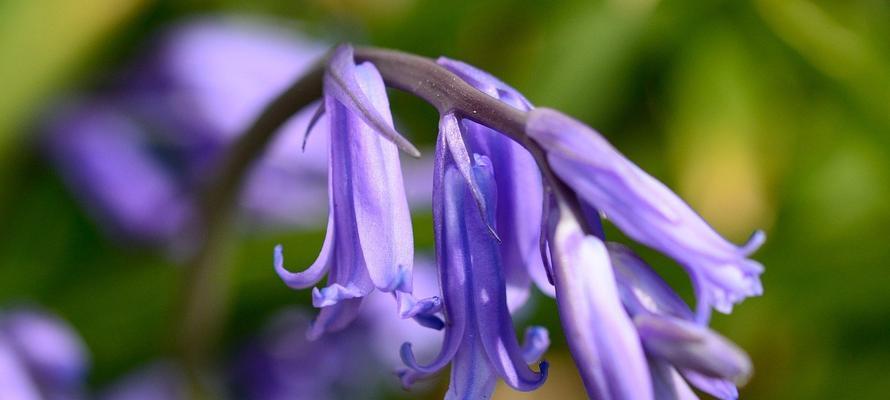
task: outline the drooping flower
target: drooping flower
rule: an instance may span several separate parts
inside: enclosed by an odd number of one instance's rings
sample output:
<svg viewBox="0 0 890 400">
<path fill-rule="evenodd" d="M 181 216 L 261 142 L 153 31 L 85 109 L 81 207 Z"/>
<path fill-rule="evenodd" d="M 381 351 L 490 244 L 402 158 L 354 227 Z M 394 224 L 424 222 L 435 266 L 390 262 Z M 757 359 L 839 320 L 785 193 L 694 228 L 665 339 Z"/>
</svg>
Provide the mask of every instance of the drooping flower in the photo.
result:
<svg viewBox="0 0 890 400">
<path fill-rule="evenodd" d="M 83 386 L 88 365 L 87 353 L 83 343 L 70 326 L 61 320 L 49 314 L 32 310 L 15 310 L 0 313 L 0 398 L 6 399 L 37 400 L 41 399 L 58 400 L 71 400 L 84 398 Z"/>
<path fill-rule="evenodd" d="M 529 294 L 530 278 L 544 294 L 553 295 L 553 286 L 548 282 L 539 252 L 540 231 L 543 191 L 540 172 L 532 156 L 518 143 L 491 128 L 467 119 L 460 119 L 461 132 L 469 152 L 488 156 L 496 175 L 509 178 L 497 179 L 497 201 L 494 225 L 500 240 L 499 249 L 504 267 L 508 290 L 508 298 L 512 309 L 524 303 Z M 453 72 L 475 88 L 521 111 L 529 111 L 533 106 L 514 89 L 491 75 L 465 63 L 443 57 L 438 59 L 438 63 Z"/>
<path fill-rule="evenodd" d="M 554 110 L 539 108 L 528 113 L 527 134 L 543 148 L 548 162 L 556 174 L 572 188 L 585 203 L 599 210 L 628 236 L 673 258 L 687 269 L 692 279 L 697 296 L 697 320 L 701 323 L 707 322 L 711 306 L 724 313 L 730 312 L 732 305 L 750 296 L 761 295 L 762 289 L 759 277 L 763 270 L 763 266 L 747 257 L 763 243 L 764 235 L 758 231 L 745 246 L 738 247 L 730 243 L 719 235 L 673 192 L 624 157 L 594 130 Z"/>
<path fill-rule="evenodd" d="M 570 349 L 589 395 L 597 399 L 653 399 L 653 389 L 646 358 L 638 334 L 630 317 L 622 306 L 613 270 L 605 244 L 597 237 L 584 234 L 574 216 L 561 203 L 551 210 L 548 238 L 552 272 L 556 289 L 556 296 L 560 317 Z"/>
<path fill-rule="evenodd" d="M 472 161 L 463 157 L 463 152 L 453 152 L 447 141 L 455 139 L 453 116 L 445 115 L 442 120 L 440 138 L 437 146 L 433 204 L 436 239 L 436 250 L 445 319 L 445 336 L 440 354 L 423 366 L 417 361 L 409 342 L 402 349 L 402 357 L 408 367 L 401 374 L 405 386 L 436 372 L 451 362 L 451 380 L 446 398 L 451 399 L 489 398 L 498 379 L 503 379 L 511 388 L 526 391 L 539 387 L 546 380 L 547 362 L 541 362 L 537 373 L 528 366 L 542 356 L 549 343 L 546 330 L 534 326 L 527 330 L 524 348 L 519 346 L 507 301 L 506 278 L 497 241 L 490 231 L 497 208 L 497 187 L 491 163 L 485 156 L 474 155 Z M 479 200 L 484 204 L 485 215 L 479 213 Z"/>
<path fill-rule="evenodd" d="M 341 46 L 334 53 L 324 80 L 325 94 L 325 117 L 328 121 L 330 146 L 330 166 L 329 171 L 330 211 L 327 235 L 317 260 L 305 271 L 294 273 L 284 269 L 280 246 L 276 250 L 275 269 L 288 286 L 299 289 L 315 285 L 324 275 L 328 274 L 328 286 L 313 289 L 313 305 L 322 308 L 308 335 L 317 339 L 322 333 L 343 329 L 356 317 L 363 298 L 375 289 L 394 293 L 401 304 L 413 310 L 403 310 L 405 315 L 428 311 L 435 299 L 419 305 L 408 299 L 412 291 L 413 231 L 399 161 L 398 149 L 392 140 L 396 137 L 384 84 L 377 70 L 370 64 L 354 65 L 351 46 Z"/>
<path fill-rule="evenodd" d="M 701 390 L 721 399 L 734 399 L 738 397 L 736 384 L 744 384 L 751 372 L 751 361 L 745 353 L 730 341 L 706 327 L 695 323 L 693 313 L 686 304 L 666 282 L 627 247 L 616 243 L 609 243 L 608 248 L 611 260 L 615 270 L 621 299 L 626 309 L 633 319 L 646 352 L 649 356 L 653 375 L 662 375 L 660 379 L 665 380 L 679 372 L 691 383 Z M 685 382 L 680 380 L 674 384 L 675 390 L 684 391 Z"/>
</svg>

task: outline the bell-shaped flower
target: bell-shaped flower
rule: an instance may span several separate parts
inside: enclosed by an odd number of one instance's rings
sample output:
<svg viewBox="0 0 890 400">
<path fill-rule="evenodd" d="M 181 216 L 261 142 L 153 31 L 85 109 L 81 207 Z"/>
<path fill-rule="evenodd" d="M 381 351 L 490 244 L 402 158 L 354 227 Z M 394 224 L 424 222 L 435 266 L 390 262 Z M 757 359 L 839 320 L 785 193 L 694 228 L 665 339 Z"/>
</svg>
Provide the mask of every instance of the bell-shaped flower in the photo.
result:
<svg viewBox="0 0 890 400">
<path fill-rule="evenodd" d="M 539 253 L 540 227 L 542 208 L 543 188 L 538 167 L 530 153 L 518 143 L 501 133 L 464 117 L 459 124 L 468 152 L 484 155 L 490 159 L 495 175 L 503 178 L 497 180 L 497 200 L 494 226 L 500 241 L 499 247 L 507 281 L 508 297 L 511 309 L 523 305 L 529 296 L 530 278 L 546 294 L 553 297 L 553 287 L 547 279 Z M 438 59 L 438 63 L 457 75 L 475 88 L 521 111 L 530 111 L 533 107 L 519 92 L 487 73 L 465 63 L 443 57 Z"/>
<path fill-rule="evenodd" d="M 693 314 L 686 304 L 664 280 L 629 249 L 619 244 L 609 243 L 608 248 L 616 274 L 621 300 L 634 321 L 647 354 L 651 360 L 653 381 L 668 380 L 679 371 L 690 383 L 703 391 L 722 399 L 734 399 L 738 397 L 736 386 L 746 382 L 752 371 L 751 361 L 745 353 L 727 339 L 706 327 L 693 322 Z M 684 383 L 680 381 L 673 387 L 681 391 Z M 661 397 L 672 398 L 664 395 L 664 390 Z"/>
<path fill-rule="evenodd" d="M 375 67 L 369 63 L 354 65 L 351 47 L 341 46 L 334 53 L 324 80 L 326 118 L 328 122 L 330 146 L 329 171 L 329 219 L 326 237 L 317 260 L 305 271 L 294 273 L 284 269 L 281 247 L 276 248 L 275 269 L 288 286 L 299 289 L 313 286 L 327 274 L 328 286 L 313 289 L 313 304 L 322 309 L 309 334 L 312 338 L 326 332 L 342 329 L 356 316 L 363 297 L 375 289 L 407 295 L 412 292 L 413 237 L 411 221 L 399 161 L 398 148 L 391 140 L 395 135 L 384 84 Z M 388 130 L 389 134 L 381 134 L 381 129 Z M 414 309 L 428 311 L 422 306 Z"/>
<path fill-rule="evenodd" d="M 533 390 L 542 384 L 546 378 L 547 362 L 540 362 L 538 373 L 528 366 L 537 360 L 550 343 L 544 328 L 533 327 L 527 331 L 524 348 L 519 345 L 508 306 L 505 271 L 502 267 L 497 239 L 491 234 L 489 228 L 496 213 L 497 187 L 490 162 L 486 157 L 475 155 L 468 176 L 448 149 L 445 134 L 440 134 L 436 155 L 436 170 L 434 176 L 434 222 L 436 237 L 436 250 L 445 319 L 445 334 L 441 351 L 431 362 L 422 366 L 415 358 L 411 345 L 407 343 L 402 347 L 402 357 L 407 367 L 401 374 L 403 382 L 406 386 L 441 369 L 450 362 L 453 366 L 447 399 L 466 399 L 489 398 L 498 379 L 502 379 L 512 388 L 524 391 Z M 480 214 L 475 194 L 480 194 L 485 206 L 485 215 Z"/>
<path fill-rule="evenodd" d="M 653 399 L 653 389 L 648 363 L 634 324 L 622 305 L 611 262 L 605 245 L 598 237 L 584 234 L 576 218 L 566 204 L 554 204 L 550 211 L 548 239 L 558 310 L 568 344 L 589 396 L 598 399 Z"/>
<path fill-rule="evenodd" d="M 539 108 L 529 112 L 526 128 L 528 135 L 544 149 L 548 162 L 557 175 L 573 189 L 584 202 L 599 210 L 628 236 L 673 258 L 686 268 L 690 275 L 697 295 L 697 320 L 701 323 L 707 322 L 711 306 L 724 313 L 730 312 L 732 305 L 749 296 L 761 295 L 762 288 L 759 276 L 763 270 L 763 266 L 747 257 L 763 243 L 764 235 L 758 231 L 745 246 L 738 247 L 724 239 L 672 191 L 624 157 L 601 136 L 589 127 L 554 110 Z"/>
</svg>

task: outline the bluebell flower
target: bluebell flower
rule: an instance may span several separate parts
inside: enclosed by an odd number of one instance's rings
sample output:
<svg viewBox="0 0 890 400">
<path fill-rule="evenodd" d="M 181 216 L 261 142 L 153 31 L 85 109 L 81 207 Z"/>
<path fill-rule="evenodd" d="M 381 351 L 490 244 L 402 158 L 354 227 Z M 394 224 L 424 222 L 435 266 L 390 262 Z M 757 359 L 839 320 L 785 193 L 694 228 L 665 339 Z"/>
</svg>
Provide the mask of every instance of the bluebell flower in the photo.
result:
<svg viewBox="0 0 890 400">
<path fill-rule="evenodd" d="M 527 134 L 545 150 L 547 161 L 557 175 L 569 185 L 587 205 L 600 211 L 628 236 L 673 258 L 689 271 L 697 297 L 697 322 L 706 323 L 712 307 L 724 313 L 730 312 L 733 304 L 751 296 L 761 295 L 762 287 L 759 276 L 763 271 L 762 265 L 748 258 L 764 241 L 763 232 L 756 232 L 747 244 L 740 247 L 733 245 L 719 235 L 672 191 L 628 160 L 594 130 L 554 110 L 539 108 L 528 113 Z"/>
<path fill-rule="evenodd" d="M 498 379 L 502 379 L 512 388 L 524 391 L 532 390 L 544 383 L 547 373 L 547 362 L 540 362 L 537 373 L 528 366 L 539 359 L 550 343 L 546 330 L 537 326 L 527 330 L 524 348 L 519 346 L 507 301 L 506 279 L 497 240 L 490 232 L 497 206 L 497 187 L 491 163 L 486 156 L 475 155 L 470 159 L 450 140 L 461 140 L 454 134 L 456 119 L 446 114 L 442 119 L 440 137 L 437 146 L 433 204 L 436 239 L 436 249 L 446 326 L 442 350 L 432 361 L 424 365 L 418 363 L 409 343 L 402 348 L 402 355 L 407 367 L 401 374 L 403 382 L 407 387 L 418 379 L 431 375 L 451 362 L 451 380 L 446 398 L 451 399 L 489 398 Z M 485 213 L 481 215 L 476 203 L 482 201 Z"/>
<path fill-rule="evenodd" d="M 638 334 L 631 318 L 623 308 L 614 274 L 605 244 L 596 236 L 584 234 L 576 218 L 562 205 L 553 207 L 549 225 L 548 240 L 557 302 L 561 321 L 571 353 L 590 397 L 598 399 L 653 399 L 653 389 L 647 361 Z"/>
<path fill-rule="evenodd" d="M 690 383 L 699 389 L 721 399 L 733 399 L 738 397 L 736 386 L 744 384 L 751 374 L 752 366 L 749 357 L 732 342 L 706 327 L 695 323 L 693 313 L 686 304 L 666 282 L 640 258 L 625 246 L 615 243 L 607 243 L 610 259 L 615 270 L 621 299 L 628 313 L 633 319 L 652 367 L 653 381 L 665 381 L 679 372 Z M 673 385 L 674 390 L 685 391 L 683 379 Z"/>
<path fill-rule="evenodd" d="M 72 400 L 84 398 L 83 388 L 89 363 L 85 346 L 79 337 L 68 324 L 54 316 L 43 312 L 22 309 L 0 312 L 0 398 L 23 400 Z"/>
<path fill-rule="evenodd" d="M 689 384 L 721 398 L 733 398 L 751 371 L 750 360 L 738 347 L 706 327 L 712 307 L 724 312 L 746 297 L 760 294 L 761 265 L 747 257 L 764 241 L 759 231 L 746 246 L 736 247 L 721 237 L 671 191 L 626 159 L 593 130 L 555 111 L 533 107 L 521 94 L 488 74 L 462 62 L 441 58 L 436 66 L 413 56 L 371 51 L 363 56 L 382 60 L 388 83 L 417 94 L 434 104 L 441 112 L 433 178 L 433 213 L 441 298 L 407 302 L 413 311 L 406 313 L 403 301 L 402 316 L 443 317 L 445 336 L 440 354 L 424 364 L 418 361 L 409 342 L 400 352 L 406 367 L 399 373 L 406 387 L 452 364 L 448 398 L 488 398 L 499 378 L 516 390 L 532 390 L 545 382 L 547 364 L 542 361 L 537 372 L 530 365 L 540 358 L 550 341 L 544 328 L 530 327 L 523 347 L 515 336 L 511 313 L 525 301 L 532 280 L 546 293 L 555 296 L 568 344 L 590 397 L 601 399 L 676 399 L 696 398 Z M 338 106 L 356 121 L 329 127 L 332 136 L 348 137 L 361 128 L 377 133 L 368 136 L 388 145 L 393 158 L 398 147 L 411 154 L 415 149 L 393 129 L 379 75 L 372 76 L 381 97 L 376 100 L 355 72 L 369 64 L 353 65 L 351 48 L 342 45 L 332 56 L 325 83 L 327 113 Z M 697 297 L 696 314 L 638 259 L 618 244 L 606 244 L 600 218 L 604 216 L 630 237 L 674 258 L 689 271 Z M 320 277 L 327 265 L 318 263 L 302 274 L 282 273 L 284 280 L 297 288 Z M 341 300 L 352 295 L 347 283 L 364 281 L 334 277 L 330 296 L 316 294 L 316 298 Z M 357 231 L 364 222 L 353 218 L 335 219 L 331 222 L 338 230 Z M 363 179 L 364 170 L 331 177 L 332 192 L 337 193 L 339 180 Z M 377 178 L 376 182 L 399 196 L 401 181 Z M 348 254 L 371 251 L 356 233 Z M 364 167 L 385 172 L 386 160 L 369 159 Z M 399 243 L 377 243 L 378 249 L 388 256 Z M 352 163 L 354 154 L 335 155 L 332 149 L 332 165 L 337 157 Z M 336 241 L 330 229 L 323 256 Z M 412 68 L 403 80 L 398 67 Z M 365 197 L 354 193 L 348 201 L 364 201 Z M 381 223 L 385 237 L 393 226 Z M 275 263 L 282 274 L 280 254 Z M 366 148 L 361 138 L 355 147 Z M 417 79 L 429 72 L 430 80 Z"/>
<path fill-rule="evenodd" d="M 383 80 L 372 64 L 354 65 L 351 47 L 341 46 L 334 53 L 324 80 L 326 118 L 328 122 L 330 146 L 329 180 L 330 209 L 327 233 L 317 260 L 306 270 L 294 274 L 284 268 L 281 246 L 276 248 L 275 263 L 276 271 L 288 286 L 299 289 L 313 286 L 327 274 L 329 282 L 325 288 L 313 288 L 313 304 L 322 310 L 308 334 L 315 339 L 325 332 L 342 330 L 357 316 L 363 298 L 376 289 L 394 294 L 402 307 L 404 315 L 435 312 L 437 300 L 431 299 L 418 304 L 412 300 L 413 233 L 396 143 L 408 143 L 394 130 Z"/>
<path fill-rule="evenodd" d="M 531 155 L 519 143 L 488 127 L 468 119 L 460 119 L 461 136 L 464 140 L 468 152 L 488 157 L 497 176 L 510 178 L 497 179 L 497 196 L 494 226 L 500 241 L 499 249 L 504 267 L 508 291 L 508 299 L 512 310 L 523 304 L 529 295 L 530 280 L 534 281 L 539 289 L 546 294 L 553 296 L 553 286 L 548 282 L 539 252 L 540 230 L 543 190 L 539 169 Z M 465 63 L 447 58 L 439 58 L 438 63 L 462 78 L 475 88 L 521 111 L 528 111 L 533 108 L 530 102 L 514 89 L 491 75 Z"/>
</svg>

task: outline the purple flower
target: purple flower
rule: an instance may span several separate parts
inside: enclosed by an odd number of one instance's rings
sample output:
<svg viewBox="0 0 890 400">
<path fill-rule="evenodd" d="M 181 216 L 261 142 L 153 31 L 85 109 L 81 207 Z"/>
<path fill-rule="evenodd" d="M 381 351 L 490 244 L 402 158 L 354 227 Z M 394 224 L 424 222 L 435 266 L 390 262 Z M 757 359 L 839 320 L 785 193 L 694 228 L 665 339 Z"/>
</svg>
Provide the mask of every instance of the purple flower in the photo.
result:
<svg viewBox="0 0 890 400">
<path fill-rule="evenodd" d="M 63 176 L 86 204 L 88 208 L 112 234 L 140 242 L 166 243 L 185 229 L 195 211 L 194 195 L 226 147 L 248 126 L 269 100 L 296 78 L 324 52 L 324 46 L 301 38 L 290 31 L 266 22 L 230 19 L 206 18 L 181 25 L 165 35 L 154 51 L 123 73 L 115 83 L 101 93 L 75 98 L 59 106 L 48 124 L 47 145 Z M 241 204 L 251 218 L 265 225 L 296 226 L 318 223 L 317 215 L 323 213 L 324 179 L 326 159 L 323 142 L 300 155 L 299 142 L 311 115 L 310 109 L 290 121 L 264 158 L 255 166 L 240 199 Z"/>
<path fill-rule="evenodd" d="M 397 350 L 404 341 L 412 341 L 424 356 L 432 356 L 436 346 L 441 342 L 441 332 L 420 326 L 411 319 L 403 319 L 392 310 L 392 301 L 389 294 L 376 292 L 369 295 L 363 302 L 360 314 L 347 328 L 326 334 L 314 340 L 308 340 L 304 334 L 309 327 L 309 318 L 303 310 L 289 309 L 278 314 L 260 336 L 241 352 L 232 364 L 232 378 L 238 397 L 258 400 L 295 399 L 382 398 L 387 391 L 394 388 L 394 372 L 401 363 Z M 431 264 L 420 259 L 415 272 L 415 289 L 419 294 L 432 295 L 438 293 L 436 277 Z"/>
<path fill-rule="evenodd" d="M 496 210 L 494 225 L 500 240 L 499 250 L 505 270 L 508 292 L 508 299 L 512 310 L 524 303 L 529 296 L 530 277 L 544 293 L 553 296 L 553 286 L 548 282 L 539 253 L 540 227 L 543 193 L 543 188 L 538 167 L 531 155 L 518 143 L 490 128 L 467 119 L 460 119 L 460 132 L 456 133 L 464 138 L 469 152 L 487 156 L 491 161 L 495 175 L 506 178 L 496 180 L 497 190 Z M 456 74 L 477 89 L 522 111 L 532 110 L 532 105 L 518 92 L 491 75 L 465 63 L 441 57 L 437 62 Z"/>
<path fill-rule="evenodd" d="M 228 398 L 241 398 L 255 400 L 295 400 L 306 399 L 319 400 L 349 398 L 385 398 L 387 393 L 397 388 L 394 372 L 401 364 L 397 349 L 407 340 L 415 343 L 419 352 L 425 356 L 432 356 L 441 341 L 441 333 L 421 326 L 409 319 L 404 319 L 392 311 L 392 300 L 389 294 L 375 292 L 366 298 L 358 318 L 346 329 L 326 334 L 315 340 L 307 340 L 305 333 L 310 326 L 311 317 L 303 307 L 290 307 L 276 313 L 264 326 L 259 333 L 238 350 L 222 367 L 226 372 L 226 381 L 220 391 Z M 185 374 L 174 361 L 157 361 L 124 376 L 103 391 L 99 397 L 103 400 L 147 400 L 159 399 L 172 400 L 187 399 L 189 393 Z M 415 274 L 415 290 L 420 294 L 432 296 L 438 292 L 436 275 L 432 262 L 420 257 Z"/>
<path fill-rule="evenodd" d="M 343 329 L 356 317 L 363 298 L 375 289 L 394 293 L 402 304 L 412 303 L 406 299 L 412 293 L 413 237 L 411 221 L 399 162 L 398 149 L 391 139 L 400 138 L 393 128 L 384 84 L 377 70 L 370 64 L 354 65 L 351 47 L 341 46 L 335 51 L 324 83 L 326 116 L 329 128 L 330 152 L 329 180 L 330 210 L 327 235 L 317 260 L 305 271 L 294 273 L 285 270 L 280 246 L 276 248 L 275 269 L 288 286 L 299 289 L 315 285 L 327 273 L 329 278 L 327 287 L 313 289 L 313 304 L 322 309 L 308 335 L 317 339 L 322 333 Z M 425 303 L 415 308 L 405 314 L 427 311 Z"/>
<path fill-rule="evenodd" d="M 709 329 L 693 322 L 693 313 L 686 304 L 663 279 L 629 249 L 619 244 L 609 243 L 608 248 L 615 271 L 621 299 L 628 312 L 633 318 L 644 347 L 651 360 L 652 375 L 663 375 L 661 379 L 674 375 L 679 371 L 694 386 L 721 399 L 733 399 L 739 397 L 735 384 L 744 384 L 750 375 L 752 368 L 750 359 L 741 349 L 723 337 Z M 685 383 L 681 380 L 674 385 L 678 389 Z"/>
<path fill-rule="evenodd" d="M 472 162 L 460 149 L 463 144 L 450 142 L 460 138 L 454 135 L 456 122 L 450 114 L 442 117 L 440 137 L 437 148 L 433 204 L 436 237 L 436 249 L 446 326 L 442 350 L 430 363 L 423 365 L 417 362 L 410 344 L 406 343 L 402 350 L 402 357 L 408 367 L 402 374 L 403 383 L 407 386 L 438 371 L 450 362 L 453 366 L 447 399 L 489 398 L 498 379 L 502 379 L 514 389 L 528 391 L 539 387 L 546 379 L 547 363 L 541 362 L 537 373 L 528 367 L 544 353 L 549 343 L 546 330 L 536 327 L 528 328 L 524 348 L 519 345 L 508 306 L 506 280 L 497 241 L 490 231 L 497 209 L 497 187 L 491 163 L 485 156 L 475 155 Z M 485 214 L 480 214 L 478 204 L 481 200 Z"/>
<path fill-rule="evenodd" d="M 647 362 L 633 322 L 622 306 L 612 267 L 605 244 L 597 237 L 583 234 L 577 220 L 562 206 L 552 209 L 548 239 L 559 314 L 571 352 L 590 396 L 599 399 L 653 399 L 653 390 Z"/>
<path fill-rule="evenodd" d="M 27 310 L 19 310 L 0 313 L 0 399 L 36 399 L 65 400 L 83 398 L 82 388 L 88 366 L 87 354 L 84 344 L 72 329 L 64 322 L 55 317 L 45 313 Z"/>
<path fill-rule="evenodd" d="M 697 296 L 697 320 L 702 323 L 707 322 L 711 306 L 724 313 L 730 312 L 732 305 L 749 296 L 761 295 L 762 289 L 759 277 L 763 270 L 762 264 L 747 258 L 764 240 L 763 232 L 757 232 L 745 246 L 737 247 L 722 238 L 673 192 L 625 158 L 594 130 L 556 111 L 548 109 L 534 109 L 528 115 L 527 134 L 544 148 L 548 162 L 557 175 L 576 191 L 583 201 L 600 211 L 631 238 L 671 256 L 687 269 L 692 279 Z"/>
<path fill-rule="evenodd" d="M 183 400 L 188 398 L 188 391 L 185 374 L 173 361 L 158 361 L 128 374 L 104 390 L 98 397 L 102 400 L 154 400 L 158 399 L 169 400 Z"/>
</svg>

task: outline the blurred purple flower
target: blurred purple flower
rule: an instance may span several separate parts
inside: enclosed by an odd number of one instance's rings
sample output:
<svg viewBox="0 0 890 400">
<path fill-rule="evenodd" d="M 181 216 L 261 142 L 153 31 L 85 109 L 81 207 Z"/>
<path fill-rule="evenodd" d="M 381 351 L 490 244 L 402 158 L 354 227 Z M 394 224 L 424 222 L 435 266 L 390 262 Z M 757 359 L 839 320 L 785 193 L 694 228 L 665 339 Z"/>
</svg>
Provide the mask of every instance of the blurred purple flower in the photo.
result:
<svg viewBox="0 0 890 400">
<path fill-rule="evenodd" d="M 363 301 L 359 315 L 347 328 L 326 334 L 314 340 L 307 340 L 305 333 L 310 327 L 310 318 L 303 310 L 292 309 L 281 312 L 258 339 L 241 352 L 232 365 L 232 375 L 237 397 L 258 400 L 279 400 L 361 398 L 384 398 L 386 392 L 394 388 L 397 381 L 394 373 L 401 364 L 397 349 L 404 341 L 413 341 L 424 356 L 432 355 L 435 345 L 441 342 L 441 333 L 421 326 L 411 319 L 403 319 L 392 310 L 392 300 L 388 294 L 376 292 L 371 294 Z M 431 263 L 420 261 L 415 276 L 415 289 L 419 294 L 433 295 L 438 292 L 436 278 Z"/>
<path fill-rule="evenodd" d="M 184 400 L 188 398 L 188 393 L 185 375 L 174 362 L 166 361 L 158 361 L 127 375 L 104 390 L 97 398 L 104 400 Z"/>
<path fill-rule="evenodd" d="M 410 319 L 403 319 L 392 311 L 392 300 L 389 294 L 375 292 L 367 297 L 356 320 L 346 329 L 326 334 L 315 340 L 307 340 L 305 333 L 310 327 L 311 316 L 304 309 L 297 307 L 285 309 L 274 315 L 258 335 L 247 342 L 224 368 L 228 378 L 225 387 L 227 398 L 258 400 L 319 400 L 349 398 L 385 398 L 386 393 L 397 387 L 395 371 L 402 364 L 397 351 L 404 341 L 412 341 L 423 356 L 432 356 L 442 336 L 438 331 L 422 327 Z M 188 394 L 184 372 L 173 362 L 159 361 L 128 374 L 102 392 L 99 398 L 103 400 L 185 400 Z M 430 297 L 438 292 L 436 277 L 432 263 L 420 258 L 415 276 L 415 291 Z"/>
<path fill-rule="evenodd" d="M 83 385 L 88 367 L 87 353 L 84 344 L 74 331 L 63 321 L 49 314 L 32 310 L 0 311 L 0 399 L 31 400 L 29 399 L 70 400 L 84 398 Z"/>
<path fill-rule="evenodd" d="M 164 35 L 151 53 L 142 57 L 100 93 L 70 99 L 56 107 L 47 125 L 46 145 L 61 174 L 96 219 L 116 238 L 165 245 L 186 230 L 195 213 L 194 195 L 224 151 L 277 93 L 298 77 L 325 51 L 326 46 L 304 38 L 277 21 L 227 18 L 205 18 L 185 23 Z M 304 227 L 319 224 L 326 209 L 328 138 L 319 134 L 303 153 L 300 144 L 313 110 L 311 106 L 291 119 L 253 168 L 239 199 L 243 211 L 251 224 L 264 227 Z M 426 200 L 431 186 L 427 180 L 418 180 L 413 186 L 411 200 Z M 412 169 L 432 169 L 428 163 L 411 162 Z M 320 120 L 316 129 L 325 129 L 326 119 Z"/>
</svg>

